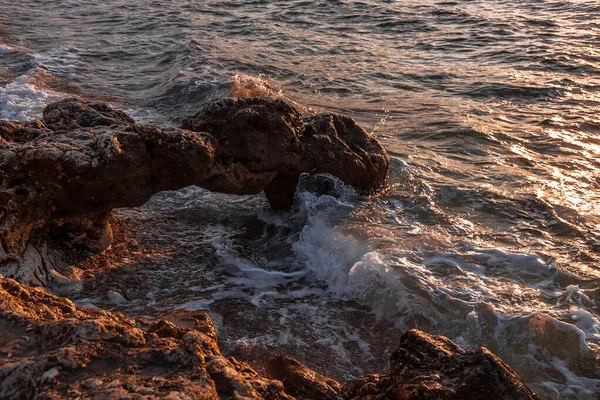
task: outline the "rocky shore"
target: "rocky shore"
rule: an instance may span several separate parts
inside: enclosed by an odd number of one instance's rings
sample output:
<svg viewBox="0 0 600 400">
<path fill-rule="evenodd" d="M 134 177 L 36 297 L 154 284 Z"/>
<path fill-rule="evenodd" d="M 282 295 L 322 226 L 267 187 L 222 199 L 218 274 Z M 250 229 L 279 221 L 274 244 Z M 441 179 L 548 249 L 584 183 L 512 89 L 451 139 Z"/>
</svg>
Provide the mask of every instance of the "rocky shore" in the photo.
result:
<svg viewBox="0 0 600 400">
<path fill-rule="evenodd" d="M 44 111 L 44 120 L 22 124 L 0 121 L 0 230 L 1 244 L 0 273 L 26 284 L 42 285 L 59 294 L 75 290 L 77 278 L 70 266 L 87 255 L 101 252 L 111 244 L 110 213 L 113 208 L 142 206 L 157 192 L 195 185 L 217 192 L 237 194 L 256 194 L 264 190 L 273 208 L 287 207 L 292 203 L 297 181 L 301 173 L 329 173 L 364 191 L 374 190 L 384 185 L 390 161 L 383 147 L 350 118 L 325 113 L 305 120 L 295 108 L 279 100 L 257 98 L 219 101 L 210 104 L 183 124 L 184 129 L 164 129 L 137 124 L 127 115 L 104 104 L 84 103 L 71 99 L 49 105 Z"/>
<path fill-rule="evenodd" d="M 0 120 L 0 333 L 0 398 L 15 399 L 42 398 L 171 398 L 210 399 L 214 398 L 283 399 L 531 399 L 536 397 L 510 368 L 486 349 L 466 351 L 447 339 L 411 329 L 400 338 L 391 356 L 389 373 L 361 377 L 344 384 L 321 375 L 292 358 L 281 355 L 267 362 L 265 378 L 246 364 L 221 355 L 214 326 L 206 312 L 177 310 L 154 319 L 132 318 L 119 313 L 78 307 L 62 296 L 82 290 L 76 264 L 108 248 L 113 240 L 110 219 L 113 208 L 141 206 L 158 192 L 194 185 L 222 193 L 255 194 L 264 191 L 272 208 L 284 208 L 292 205 L 297 180 L 302 173 L 328 173 L 364 192 L 376 191 L 385 184 L 390 159 L 381 145 L 350 118 L 329 113 L 306 118 L 285 102 L 267 98 L 219 100 L 210 104 L 183 123 L 182 128 L 163 129 L 139 124 L 127 115 L 104 104 L 69 99 L 47 106 L 43 121 L 20 123 Z"/>
</svg>

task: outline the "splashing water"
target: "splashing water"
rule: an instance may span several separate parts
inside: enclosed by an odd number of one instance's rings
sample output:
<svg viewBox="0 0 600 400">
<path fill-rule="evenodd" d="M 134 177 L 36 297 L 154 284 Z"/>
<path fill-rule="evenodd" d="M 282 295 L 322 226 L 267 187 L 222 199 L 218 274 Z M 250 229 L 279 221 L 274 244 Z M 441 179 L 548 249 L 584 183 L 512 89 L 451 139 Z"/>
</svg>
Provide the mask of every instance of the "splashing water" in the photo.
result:
<svg viewBox="0 0 600 400">
<path fill-rule="evenodd" d="M 447 336 L 466 347 L 486 346 L 504 358 L 542 398 L 597 398 L 600 394 L 600 193 L 600 117 L 600 27 L 594 17 L 600 10 L 596 1 L 385 1 L 208 1 L 74 2 L 0 2 L 0 102 L 0 118 L 23 120 L 38 117 L 47 102 L 70 95 L 109 100 L 145 124 L 176 125 L 211 100 L 225 96 L 274 96 L 294 103 L 305 113 L 340 112 L 353 116 L 380 139 L 392 157 L 389 189 L 368 200 L 329 176 L 303 177 L 294 210 L 285 214 L 269 211 L 264 198 L 217 195 L 195 188 L 159 194 L 143 208 L 117 211 L 116 216 L 137 246 L 115 246 L 104 255 L 110 270 L 89 268 L 81 304 L 112 308 L 135 315 L 157 315 L 178 307 L 208 310 L 217 324 L 224 352 L 261 364 L 261 357 L 280 352 L 292 354 L 324 373 L 343 379 L 365 373 L 382 371 L 401 333 L 411 326 Z M 108 288 L 121 290 L 128 303 L 115 305 L 104 296 Z"/>
</svg>

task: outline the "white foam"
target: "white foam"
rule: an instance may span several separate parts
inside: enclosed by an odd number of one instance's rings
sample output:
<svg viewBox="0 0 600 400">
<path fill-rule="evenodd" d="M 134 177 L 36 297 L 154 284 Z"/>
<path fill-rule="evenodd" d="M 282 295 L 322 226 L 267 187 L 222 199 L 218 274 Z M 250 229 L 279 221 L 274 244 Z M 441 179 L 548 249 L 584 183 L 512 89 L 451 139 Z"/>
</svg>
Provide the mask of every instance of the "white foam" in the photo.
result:
<svg viewBox="0 0 600 400">
<path fill-rule="evenodd" d="M 16 79 L 4 87 L 0 87 L 0 119 L 20 121 L 24 121 L 41 117 L 41 112 L 48 103 L 51 96 L 45 91 L 35 88 L 32 84 L 28 83 L 25 76 L 21 76 Z"/>
<path fill-rule="evenodd" d="M 544 376 L 555 358 L 566 364 L 575 363 L 591 351 L 586 340 L 598 340 L 600 329 L 598 317 L 591 308 L 595 303 L 574 284 L 560 290 L 561 281 L 579 278 L 563 271 L 551 262 L 546 262 L 539 254 L 514 252 L 501 248 L 465 246 L 446 252 L 438 252 L 425 257 L 418 252 L 402 250 L 402 246 L 381 248 L 369 240 L 358 240 L 346 224 L 340 225 L 336 215 L 350 214 L 359 205 L 355 198 L 345 196 L 317 195 L 308 191 L 301 191 L 298 196 L 297 212 L 291 219 L 302 217 L 305 222 L 300 234 L 292 238 L 292 247 L 297 257 L 314 278 L 326 283 L 326 291 L 335 298 L 355 300 L 370 306 L 377 316 L 393 321 L 398 328 L 420 327 L 430 332 L 446 335 L 468 348 L 484 345 L 495 349 L 507 362 L 521 371 L 529 370 L 529 376 Z M 583 378 L 583 388 L 578 388 L 577 374 L 571 370 L 574 379 L 553 386 L 561 395 L 573 392 L 583 396 L 593 392 L 595 383 Z M 454 224 L 466 233 L 474 231 L 474 225 L 465 220 Z M 275 219 L 262 219 L 284 226 Z"/>
</svg>

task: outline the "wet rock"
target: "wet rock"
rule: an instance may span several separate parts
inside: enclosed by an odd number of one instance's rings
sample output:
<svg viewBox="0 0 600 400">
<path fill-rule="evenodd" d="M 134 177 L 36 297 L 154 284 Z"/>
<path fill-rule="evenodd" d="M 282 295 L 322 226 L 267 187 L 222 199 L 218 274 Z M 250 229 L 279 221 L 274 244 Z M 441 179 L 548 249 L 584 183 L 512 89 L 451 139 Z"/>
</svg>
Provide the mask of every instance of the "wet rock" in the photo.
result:
<svg viewBox="0 0 600 400">
<path fill-rule="evenodd" d="M 103 251 L 113 241 L 109 222 L 110 212 L 113 208 L 142 206 L 154 193 L 195 185 L 215 191 L 236 194 L 257 194 L 263 190 L 274 208 L 291 205 L 299 174 L 306 172 L 328 172 L 363 190 L 371 190 L 381 185 L 387 177 L 388 155 L 378 142 L 348 117 L 324 115 L 305 120 L 295 109 L 282 101 L 270 99 L 227 99 L 210 104 L 183 125 L 188 129 L 164 129 L 137 124 L 127 115 L 104 104 L 67 99 L 50 105 L 44 110 L 44 120 L 21 124 L 3 121 L 0 125 L 0 273 L 24 283 L 48 287 L 62 295 L 81 289 L 77 282 L 80 271 L 74 266 L 85 257 Z"/>
<path fill-rule="evenodd" d="M 127 303 L 127 299 L 126 299 L 119 293 L 113 290 L 109 290 L 106 294 L 105 296 L 108 301 L 113 304 L 117 305 Z"/>
<path fill-rule="evenodd" d="M 389 375 L 372 375 L 359 378 L 344 385 L 343 394 L 346 399 L 470 399 L 476 400 L 513 399 L 537 399 L 536 395 L 525 385 L 515 372 L 499 358 L 484 347 L 477 350 L 464 350 L 450 340 L 442 336 L 435 336 L 413 329 L 401 337 L 400 346 L 391 356 Z"/>
<path fill-rule="evenodd" d="M 292 203 L 297 182 L 301 173 L 328 173 L 334 175 L 345 183 L 367 192 L 382 185 L 387 177 L 389 162 L 387 154 L 379 142 L 365 131 L 351 118 L 339 115 L 323 114 L 304 119 L 296 109 L 281 100 L 266 98 L 241 98 L 222 100 L 212 103 L 184 122 L 183 128 L 199 132 L 207 132 L 217 139 L 222 151 L 220 155 L 230 161 L 243 160 L 251 171 L 275 171 L 275 175 L 264 190 L 271 205 L 275 208 L 289 207 Z"/>
<path fill-rule="evenodd" d="M 0 399 L 42 398 L 103 398 L 284 399 L 537 399 L 510 368 L 485 348 L 467 352 L 445 337 L 429 335 L 417 330 L 410 330 L 400 339 L 400 346 L 391 356 L 389 374 L 362 376 L 344 385 L 317 373 L 291 357 L 279 356 L 268 362 L 266 368 L 269 379 L 262 377 L 246 364 L 223 356 L 219 349 L 215 327 L 206 312 L 178 310 L 152 320 L 128 317 L 118 313 L 77 307 L 69 300 L 51 294 L 44 289 L 27 287 L 11 279 L 0 278 Z"/>
<path fill-rule="evenodd" d="M 88 103 L 80 101 L 75 98 L 70 98 L 48 105 L 43 112 L 43 116 L 46 123 L 49 128 L 55 131 L 66 130 L 72 130 L 84 127 L 121 125 L 130 125 L 136 122 L 125 113 L 119 110 L 115 110 L 103 103 Z"/>
<path fill-rule="evenodd" d="M 313 399 L 334 400 L 343 399 L 340 395 L 342 385 L 336 381 L 319 374 L 312 370 L 293 358 L 286 356 L 277 356 L 269 361 L 266 366 L 267 376 L 272 379 L 276 379 L 282 381 L 286 392 L 292 395 L 298 399 L 304 399 L 309 400 Z"/>
<path fill-rule="evenodd" d="M 225 398 L 250 399 L 293 399 L 284 392 L 281 382 L 262 378 L 244 363 L 222 357 L 218 348 L 214 326 L 207 324 L 208 316 L 195 312 L 188 313 L 179 311 L 174 316 L 168 315 L 156 320 L 135 319 L 116 313 L 75 307 L 69 300 L 52 295 L 43 289 L 24 287 L 12 279 L 0 278 L 0 399 L 44 398 L 128 398 L 133 399 L 150 398 L 221 399 Z M 195 327 L 177 326 L 171 321 L 179 321 Z"/>
</svg>

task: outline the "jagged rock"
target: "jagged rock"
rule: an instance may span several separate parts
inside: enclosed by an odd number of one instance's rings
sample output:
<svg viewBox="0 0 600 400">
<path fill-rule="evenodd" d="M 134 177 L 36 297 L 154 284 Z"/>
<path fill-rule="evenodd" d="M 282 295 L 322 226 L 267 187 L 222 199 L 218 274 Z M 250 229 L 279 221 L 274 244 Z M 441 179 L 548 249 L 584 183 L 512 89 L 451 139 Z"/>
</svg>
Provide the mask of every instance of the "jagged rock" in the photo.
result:
<svg viewBox="0 0 600 400">
<path fill-rule="evenodd" d="M 50 294 L 43 289 L 26 287 L 10 279 L 0 277 L 0 399 L 62 399 L 67 398 L 126 399 L 293 399 L 285 393 L 281 382 L 262 378 L 246 364 L 222 356 L 218 347 L 215 329 L 206 313 L 178 311 L 155 320 L 133 319 L 117 313 L 75 307 L 71 301 Z"/>
<path fill-rule="evenodd" d="M 329 400 L 342 400 L 340 395 L 342 387 L 340 383 L 332 379 L 319 374 L 312 370 L 293 358 L 286 356 L 277 356 L 269 361 L 266 366 L 267 376 L 272 379 L 276 379 L 282 382 L 286 392 L 292 395 L 298 399 L 310 400 L 314 399 Z"/>
<path fill-rule="evenodd" d="M 484 347 L 477 350 L 464 350 L 450 340 L 442 336 L 430 335 L 412 328 L 400 339 L 400 347 L 391 355 L 389 375 L 371 375 L 359 378 L 344 385 L 343 394 L 346 399 L 367 399 L 371 400 L 382 399 L 433 399 L 460 400 L 464 399 L 483 400 L 526 400 L 537 399 L 536 395 L 526 386 L 515 372 L 499 358 Z"/>
<path fill-rule="evenodd" d="M 430 399 L 459 400 L 467 399 L 480 400 L 532 400 L 538 398 L 523 382 L 514 371 L 485 347 L 478 350 L 464 350 L 452 341 L 442 336 L 430 335 L 415 329 L 411 329 L 401 337 L 399 348 L 393 352 L 390 358 L 390 368 L 388 373 L 368 375 L 354 379 L 342 386 L 336 381 L 321 375 L 291 357 L 278 356 L 268 362 L 266 367 L 267 377 L 282 381 L 286 392 L 300 399 L 313 399 L 382 400 L 387 399 L 410 400 Z"/>
<path fill-rule="evenodd" d="M 43 118 L 49 128 L 55 131 L 66 130 L 72 130 L 84 127 L 121 125 L 130 125 L 136 122 L 125 113 L 119 110 L 115 110 L 103 103 L 88 103 L 79 101 L 75 98 L 67 99 L 48 105 L 43 112 Z"/>
<path fill-rule="evenodd" d="M 360 377 L 342 386 L 334 380 L 321 375 L 292 358 L 280 355 L 268 362 L 266 368 L 269 379 L 263 378 L 247 365 L 232 358 L 226 358 L 220 353 L 215 328 L 206 312 L 178 310 L 152 320 L 128 317 L 119 313 L 76 307 L 70 300 L 58 297 L 41 288 L 26 287 L 11 279 L 0 278 L 0 399 L 114 398 L 145 399 L 173 398 L 194 399 L 359 399 L 436 399 L 529 400 L 537 398 L 508 366 L 486 349 L 466 351 L 445 337 L 429 335 L 417 330 L 410 330 L 400 339 L 400 347 L 391 355 L 389 374 Z"/>
<path fill-rule="evenodd" d="M 290 206 L 300 174 L 305 172 L 330 173 L 348 184 L 362 190 L 370 190 L 383 184 L 387 177 L 389 158 L 379 142 L 360 127 L 352 118 L 330 114 L 323 114 L 304 119 L 297 110 L 283 101 L 266 98 L 241 98 L 220 100 L 209 105 L 192 117 L 184 122 L 183 128 L 199 132 L 207 132 L 217 139 L 223 151 L 220 156 L 235 160 L 243 160 L 251 171 L 276 171 L 275 176 L 264 190 L 272 207 L 278 208 Z"/>
<path fill-rule="evenodd" d="M 108 221 L 112 208 L 142 206 L 154 193 L 195 185 L 215 191 L 236 194 L 257 194 L 264 189 L 273 207 L 290 206 L 299 175 L 304 172 L 329 172 L 362 190 L 374 189 L 384 183 L 388 167 L 388 155 L 378 142 L 347 117 L 324 115 L 305 120 L 294 108 L 279 100 L 267 99 L 246 99 L 218 101 L 209 105 L 183 125 L 187 128 L 209 132 L 194 132 L 184 129 L 163 129 L 137 124 L 128 116 L 103 104 L 68 99 L 49 105 L 44 111 L 44 120 L 21 124 L 4 121 L 0 123 L 0 273 L 26 283 L 49 287 L 57 293 L 67 293 L 79 289 L 77 282 L 78 270 L 72 266 L 84 257 L 101 251 L 111 244 L 112 234 Z"/>
</svg>

